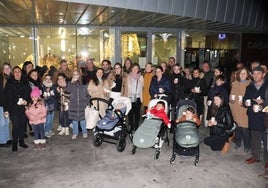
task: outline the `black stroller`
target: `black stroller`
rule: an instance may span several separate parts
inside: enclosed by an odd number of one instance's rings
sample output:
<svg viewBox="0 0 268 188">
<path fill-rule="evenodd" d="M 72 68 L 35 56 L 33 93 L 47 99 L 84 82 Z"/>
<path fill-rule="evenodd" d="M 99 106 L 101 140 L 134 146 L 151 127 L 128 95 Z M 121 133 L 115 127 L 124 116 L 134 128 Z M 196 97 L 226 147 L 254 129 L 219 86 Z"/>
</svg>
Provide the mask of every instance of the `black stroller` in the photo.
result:
<svg viewBox="0 0 268 188">
<path fill-rule="evenodd" d="M 130 110 L 131 108 L 131 103 L 129 98 L 125 97 L 118 97 L 111 102 L 103 99 L 97 98 L 92 98 L 91 101 L 97 100 L 97 103 L 103 102 L 107 104 L 108 104 L 108 108 L 104 117 L 103 117 L 98 121 L 94 130 L 94 135 L 93 142 L 94 146 L 98 147 L 104 142 L 110 143 L 112 144 L 116 144 L 117 151 L 120 152 L 124 151 L 124 150 L 126 146 L 126 138 L 129 132 L 127 129 L 126 124 L 126 116 Z"/>
<path fill-rule="evenodd" d="M 199 145 L 201 140 L 199 136 L 198 129 L 197 125 L 194 122 L 190 121 L 186 121 L 182 122 L 179 122 L 179 123 L 175 125 L 173 139 L 173 145 L 172 156 L 170 160 L 170 164 L 175 164 L 176 154 L 182 156 L 195 156 L 195 160 L 194 162 L 195 166 L 198 165 L 199 159 Z M 177 118 L 180 118 L 188 107 L 191 107 L 196 110 L 196 104 L 193 100 L 185 99 L 181 99 L 177 104 L 177 111 L 176 109 Z"/>
</svg>

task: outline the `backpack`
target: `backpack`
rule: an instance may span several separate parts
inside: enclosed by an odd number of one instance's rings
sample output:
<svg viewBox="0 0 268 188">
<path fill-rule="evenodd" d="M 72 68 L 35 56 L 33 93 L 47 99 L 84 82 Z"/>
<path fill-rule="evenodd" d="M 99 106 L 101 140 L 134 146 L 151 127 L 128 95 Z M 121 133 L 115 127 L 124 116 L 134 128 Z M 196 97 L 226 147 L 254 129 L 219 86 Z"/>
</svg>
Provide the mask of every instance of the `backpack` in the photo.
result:
<svg viewBox="0 0 268 188">
<path fill-rule="evenodd" d="M 197 128 L 195 123 L 188 121 L 184 121 L 186 122 L 181 122 L 177 124 L 177 126 L 175 136 L 176 143 L 182 147 L 186 148 L 197 147 L 199 144 L 201 140 L 198 133 L 198 128 Z"/>
</svg>

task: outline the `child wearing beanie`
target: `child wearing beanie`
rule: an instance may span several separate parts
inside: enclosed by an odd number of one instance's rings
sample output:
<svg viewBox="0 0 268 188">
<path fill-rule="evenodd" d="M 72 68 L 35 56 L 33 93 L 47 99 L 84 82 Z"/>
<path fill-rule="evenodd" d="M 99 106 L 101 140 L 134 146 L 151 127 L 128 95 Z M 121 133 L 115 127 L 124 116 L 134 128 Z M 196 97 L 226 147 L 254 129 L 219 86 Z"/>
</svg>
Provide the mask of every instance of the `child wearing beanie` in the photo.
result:
<svg viewBox="0 0 268 188">
<path fill-rule="evenodd" d="M 44 103 L 43 99 L 40 98 L 40 91 L 38 87 L 34 87 L 31 92 L 31 96 L 30 94 L 32 100 L 28 105 L 25 112 L 27 117 L 28 117 L 30 125 L 32 126 L 34 133 L 34 150 L 38 149 L 39 146 L 39 144 L 42 149 L 46 148 L 46 141 L 45 137 L 44 124 L 46 121 L 47 110 Z"/>
</svg>

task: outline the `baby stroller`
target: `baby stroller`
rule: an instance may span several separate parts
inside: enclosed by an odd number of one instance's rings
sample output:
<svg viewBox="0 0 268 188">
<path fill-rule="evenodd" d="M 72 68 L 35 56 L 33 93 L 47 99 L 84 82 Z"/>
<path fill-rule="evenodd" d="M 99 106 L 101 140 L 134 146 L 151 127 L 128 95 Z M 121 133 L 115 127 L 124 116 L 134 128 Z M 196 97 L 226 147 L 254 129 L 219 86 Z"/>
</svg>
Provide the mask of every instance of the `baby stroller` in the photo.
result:
<svg viewBox="0 0 268 188">
<path fill-rule="evenodd" d="M 154 154 L 154 159 L 158 159 L 160 154 L 161 148 L 164 142 L 166 141 L 169 146 L 168 133 L 167 128 L 163 121 L 157 117 L 156 117 L 149 113 L 149 111 L 145 114 L 145 118 L 146 117 L 144 121 L 139 127 L 136 131 L 133 136 L 133 144 L 132 154 L 135 154 L 137 148 L 148 148 L 152 147 L 156 149 L 155 153 Z M 154 99 L 149 102 L 148 109 L 150 109 L 156 105 L 158 101 L 163 101 L 165 104 L 165 111 L 168 115 L 168 106 L 167 101 L 166 101 L 162 99 Z M 164 135 L 166 135 L 166 136 L 164 140 Z"/>
<path fill-rule="evenodd" d="M 94 130 L 94 135 L 93 142 L 94 146 L 98 147 L 104 142 L 115 144 L 116 144 L 117 151 L 120 152 L 124 151 L 124 150 L 126 146 L 126 137 L 128 133 L 128 131 L 126 125 L 126 116 L 130 110 L 131 108 L 131 102 L 129 98 L 125 97 L 119 97 L 110 102 L 105 100 L 101 100 L 101 101 L 106 103 L 108 104 L 108 108 L 104 117 L 102 117 L 98 122 L 97 120 L 96 126 Z M 100 100 L 99 98 L 94 98 L 90 100 Z"/>
<path fill-rule="evenodd" d="M 195 156 L 195 163 L 194 161 L 195 166 L 198 165 L 199 159 L 199 145 L 201 140 L 200 139 L 197 126 L 194 122 L 190 121 L 183 121 L 175 125 L 175 128 L 173 138 L 173 143 L 172 156 L 170 160 L 170 164 L 174 164 L 175 162 L 176 154 L 182 156 Z M 177 118 L 181 118 L 183 114 L 188 107 L 192 107 L 196 112 L 196 104 L 193 100 L 185 99 L 181 99 L 177 104 Z"/>
</svg>

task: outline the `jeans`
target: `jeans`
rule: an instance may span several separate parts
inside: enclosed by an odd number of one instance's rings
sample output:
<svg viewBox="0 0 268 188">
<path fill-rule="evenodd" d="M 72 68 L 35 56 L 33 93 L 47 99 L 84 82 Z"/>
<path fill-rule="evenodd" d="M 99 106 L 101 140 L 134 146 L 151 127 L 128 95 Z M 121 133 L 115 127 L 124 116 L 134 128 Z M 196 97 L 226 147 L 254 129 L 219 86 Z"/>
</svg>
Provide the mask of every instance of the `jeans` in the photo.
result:
<svg viewBox="0 0 268 188">
<path fill-rule="evenodd" d="M 44 124 L 43 123 L 36 125 L 32 125 L 32 126 L 34 133 L 34 140 L 45 139 L 45 137 Z"/>
<path fill-rule="evenodd" d="M 77 121 L 73 120 L 72 122 L 73 126 L 73 133 L 74 135 L 78 135 L 78 124 L 80 121 L 80 124 L 82 131 L 83 134 L 87 134 L 86 123 L 86 121 L 85 120 Z"/>
<path fill-rule="evenodd" d="M 242 141 L 243 139 L 244 149 L 251 149 L 251 141 L 250 132 L 248 128 L 238 127 L 236 127 L 235 134 L 235 142 L 236 146 L 241 147 L 242 143 Z"/>
<path fill-rule="evenodd" d="M 9 120 L 10 122 L 9 118 L 4 117 L 3 107 L 0 106 L 0 144 L 6 144 L 10 139 L 9 124 Z"/>
<path fill-rule="evenodd" d="M 45 131 L 45 132 L 49 132 L 52 131 L 54 117 L 55 111 L 51 111 L 53 112 L 48 112 L 47 116 L 46 116 Z"/>
<path fill-rule="evenodd" d="M 60 111 L 59 114 L 59 122 L 62 127 L 69 127 L 69 126 L 71 122 L 69 119 L 68 111 Z"/>
</svg>

